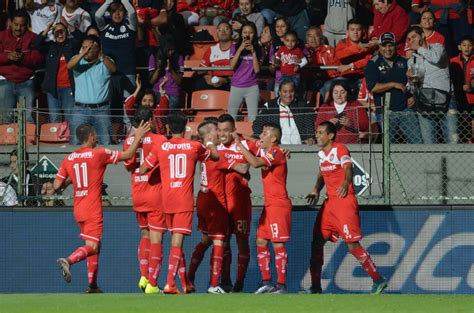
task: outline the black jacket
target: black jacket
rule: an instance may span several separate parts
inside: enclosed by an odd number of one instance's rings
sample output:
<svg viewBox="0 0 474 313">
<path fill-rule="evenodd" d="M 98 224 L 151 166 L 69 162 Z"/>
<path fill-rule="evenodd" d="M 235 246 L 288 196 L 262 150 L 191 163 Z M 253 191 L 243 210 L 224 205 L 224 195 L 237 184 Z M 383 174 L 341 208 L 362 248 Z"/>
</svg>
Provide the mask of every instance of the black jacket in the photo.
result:
<svg viewBox="0 0 474 313">
<path fill-rule="evenodd" d="M 57 97 L 57 87 L 56 85 L 60 59 L 63 53 L 67 62 L 75 55 L 79 52 L 84 35 L 77 28 L 72 34 L 73 38 L 68 38 L 62 45 L 55 42 L 45 42 L 46 37 L 41 34 L 37 35 L 34 44 L 41 51 L 43 50 L 49 45 L 48 51 L 45 55 L 45 73 L 42 85 L 42 90 L 51 94 Z M 74 79 L 72 71 L 69 71 L 69 79 L 71 83 L 71 88 L 74 92 Z"/>
<path fill-rule="evenodd" d="M 297 101 L 296 98 L 290 106 L 289 106 L 302 140 L 303 141 L 310 138 L 314 138 L 314 133 L 315 113 L 313 109 L 309 107 L 305 101 Z M 263 127 L 266 123 L 274 123 L 280 125 L 280 111 L 278 103 L 279 98 L 277 98 L 269 101 L 261 108 L 253 125 L 253 132 L 255 137 L 258 137 L 262 131 Z"/>
</svg>

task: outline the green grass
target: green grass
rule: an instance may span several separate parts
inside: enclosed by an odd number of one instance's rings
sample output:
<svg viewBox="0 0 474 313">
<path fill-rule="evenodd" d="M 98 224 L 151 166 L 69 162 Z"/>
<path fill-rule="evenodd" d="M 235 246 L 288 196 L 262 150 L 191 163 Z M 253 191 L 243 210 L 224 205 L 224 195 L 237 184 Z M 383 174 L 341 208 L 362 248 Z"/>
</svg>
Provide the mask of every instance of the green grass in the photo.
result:
<svg viewBox="0 0 474 313">
<path fill-rule="evenodd" d="M 283 312 L 295 313 L 300 312 L 322 312 L 326 313 L 339 312 L 344 313 L 361 312 L 365 313 L 416 312 L 441 313 L 474 312 L 474 296 L 448 295 L 383 295 L 379 296 L 367 295 L 262 295 L 243 294 L 213 295 L 198 294 L 192 295 L 158 295 L 148 296 L 140 294 L 106 294 L 98 295 L 76 294 L 2 294 L 0 298 L 0 313 L 7 313 L 23 312 L 48 313 L 60 312 L 101 313 L 109 312 L 113 313 L 130 312 L 174 313 L 183 312 L 191 313 L 206 312 L 220 313 L 241 312 L 266 312 L 270 313 Z"/>
</svg>

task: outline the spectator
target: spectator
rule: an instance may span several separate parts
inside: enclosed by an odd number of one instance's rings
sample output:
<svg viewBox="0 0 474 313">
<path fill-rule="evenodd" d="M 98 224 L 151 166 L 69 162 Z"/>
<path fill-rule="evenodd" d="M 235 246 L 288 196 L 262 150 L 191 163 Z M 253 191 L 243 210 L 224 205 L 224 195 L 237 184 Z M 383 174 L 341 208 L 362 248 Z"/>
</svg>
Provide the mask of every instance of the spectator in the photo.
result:
<svg viewBox="0 0 474 313">
<path fill-rule="evenodd" d="M 76 129 L 79 125 L 88 123 L 93 125 L 97 132 L 100 144 L 105 145 L 110 144 L 111 125 L 110 114 L 110 82 L 111 76 L 116 70 L 116 65 L 109 57 L 103 54 L 99 38 L 92 35 L 87 37 L 83 40 L 81 51 L 68 62 L 68 69 L 73 70 L 75 83 L 75 99 L 74 114 L 71 123 L 71 132 L 75 135 Z M 71 144 L 78 144 L 76 136 L 70 136 L 71 140 Z"/>
<path fill-rule="evenodd" d="M 230 24 L 226 22 L 222 22 L 217 27 L 218 43 L 208 48 L 204 55 L 200 65 L 204 67 L 230 67 L 230 49 L 232 45 L 232 40 L 231 38 L 232 32 Z M 195 86 L 195 90 L 215 89 L 226 90 L 230 90 L 230 81 L 233 71 L 210 71 L 197 79 Z"/>
<path fill-rule="evenodd" d="M 198 0 L 178 0 L 176 5 L 177 9 L 177 12 L 182 15 L 186 25 L 191 26 L 197 25 L 199 24 L 199 20 L 200 4 Z"/>
<path fill-rule="evenodd" d="M 169 21 L 169 14 L 174 4 L 174 0 L 139 0 L 135 2 L 136 4 L 136 11 L 138 23 L 140 26 L 139 30 L 144 31 L 137 34 L 138 40 L 143 40 L 143 36 L 147 37 L 146 38 L 147 45 L 152 48 L 156 48 L 158 46 L 157 33 L 155 27 L 161 26 L 167 24 Z"/>
<path fill-rule="evenodd" d="M 457 52 L 456 46 L 461 40 L 463 36 L 472 35 L 472 25 L 468 25 L 466 14 L 466 6 L 462 0 L 432 0 L 429 9 L 434 13 L 436 20 L 436 29 L 446 38 L 446 49 L 449 56 L 455 56 Z"/>
<path fill-rule="evenodd" d="M 184 58 L 176 53 L 174 42 L 174 39 L 170 36 L 162 36 L 160 42 L 160 47 L 155 55 L 150 55 L 148 68 L 150 79 L 150 84 L 153 85 L 153 88 L 157 97 L 160 95 L 160 86 L 163 84 L 164 89 L 169 98 L 169 108 L 173 110 L 180 108 L 180 94 L 181 90 L 180 86 L 182 81 L 182 74 L 179 67 L 184 65 Z M 166 82 L 162 83 L 166 77 Z"/>
<path fill-rule="evenodd" d="M 55 39 L 50 45 L 49 50 L 46 55 L 45 74 L 41 89 L 47 94 L 49 117 L 49 121 L 53 123 L 62 122 L 61 110 L 64 114 L 64 120 L 71 122 L 74 104 L 74 80 L 73 73 L 67 69 L 67 62 L 79 51 L 82 37 L 82 33 L 77 29 L 72 33 L 70 38 L 68 38 L 68 29 L 66 25 L 62 23 L 58 23 L 53 27 L 51 23 L 43 32 L 36 37 L 35 44 L 37 46 L 43 45 L 47 35 L 52 28 Z"/>
<path fill-rule="evenodd" d="M 364 108 L 360 107 L 358 102 L 349 99 L 349 94 L 351 90 L 347 83 L 343 81 L 335 81 L 331 88 L 328 101 L 319 108 L 316 121 L 316 129 L 323 121 L 329 121 L 338 127 L 337 136 L 335 142 L 338 142 L 348 144 L 360 143 L 359 134 L 368 130 L 369 128 L 369 123 L 367 113 Z"/>
<path fill-rule="evenodd" d="M 274 27 L 272 37 L 272 45 L 269 54 L 270 71 L 275 73 L 275 80 L 274 93 L 277 94 L 278 92 L 278 85 L 281 80 L 282 72 L 277 66 L 273 66 L 278 62 L 275 59 L 275 55 L 278 50 L 284 45 L 284 38 L 286 34 L 290 29 L 288 23 L 284 17 L 277 17 L 273 25 Z"/>
<path fill-rule="evenodd" d="M 248 112 L 248 121 L 253 122 L 257 116 L 258 102 L 260 97 L 257 76 L 260 70 L 260 50 L 258 44 L 258 38 L 256 34 L 256 27 L 252 22 L 248 22 L 242 26 L 239 41 L 231 47 L 230 56 L 230 66 L 235 70 L 231 80 L 231 86 L 228 109 L 229 114 L 236 118 L 242 101 L 245 100 Z"/>
<path fill-rule="evenodd" d="M 30 198 L 23 203 L 26 205 L 36 205 L 35 201 L 31 199 L 36 196 L 37 192 L 36 188 L 37 184 L 36 179 L 34 179 L 30 171 L 26 169 L 29 164 L 29 157 L 28 153 L 25 153 L 24 168 L 25 168 L 23 185 L 24 187 L 23 191 L 25 196 Z M 12 188 L 15 193 L 15 197 L 16 199 L 18 188 L 19 178 L 20 174 L 18 164 L 18 153 L 16 149 L 10 153 L 9 163 L 10 173 L 8 176 L 2 178 L 1 181 Z"/>
<path fill-rule="evenodd" d="M 34 95 L 34 86 L 32 77 L 34 74 L 35 67 L 43 62 L 43 58 L 39 51 L 35 49 L 33 43 L 35 34 L 27 30 L 28 20 L 28 16 L 20 11 L 16 11 L 12 17 L 12 22 L 9 29 L 0 32 L 0 123 L 11 123 L 13 120 L 13 111 L 16 107 L 16 103 L 20 97 L 25 97 L 26 101 L 27 115 L 27 122 L 33 122 L 32 113 Z"/>
<path fill-rule="evenodd" d="M 242 22 L 248 21 L 249 22 L 253 22 L 256 26 L 257 32 L 257 36 L 258 34 L 259 38 L 263 30 L 265 24 L 265 20 L 263 16 L 260 12 L 255 12 L 255 0 L 238 0 L 239 9 L 234 12 L 233 18 L 231 24 L 234 31 L 238 33 L 242 26 Z"/>
<path fill-rule="evenodd" d="M 434 23 L 435 19 L 434 14 L 430 11 L 426 11 L 421 14 L 420 25 L 419 25 L 423 30 L 425 37 L 426 42 L 429 44 L 433 44 L 437 43 L 445 46 L 445 39 L 443 35 L 434 30 Z M 407 37 L 405 44 L 405 54 L 406 58 L 411 58 L 411 50 L 410 50 L 408 38 Z"/>
<path fill-rule="evenodd" d="M 64 8 L 62 11 L 62 20 L 73 26 L 80 31 L 84 33 L 87 29 L 92 23 L 90 14 L 78 5 L 78 0 L 66 0 Z"/>
<path fill-rule="evenodd" d="M 306 32 L 310 25 L 308 14 L 306 8 L 306 0 L 294 0 L 290 1 L 284 0 L 261 0 L 260 7 L 262 8 L 261 12 L 268 24 L 272 24 L 277 21 L 276 17 L 284 17 L 290 28 L 296 32 L 301 42 L 304 42 L 305 38 Z"/>
<path fill-rule="evenodd" d="M 295 98 L 296 92 L 293 81 L 289 80 L 283 80 L 280 86 L 278 97 L 267 102 L 260 111 L 253 125 L 254 136 L 259 136 L 265 124 L 270 122 L 280 125 L 282 132 L 281 144 L 314 144 L 314 112 L 312 108 L 308 108 L 306 102 L 300 102 Z"/>
<path fill-rule="evenodd" d="M 382 106 L 386 105 L 386 101 L 390 98 L 389 110 L 391 110 L 389 117 L 390 140 L 395 143 L 397 130 L 400 129 L 408 143 L 415 144 L 422 143 L 419 124 L 417 117 L 413 109 L 415 105 L 415 97 L 408 93 L 406 87 L 407 81 L 407 60 L 396 53 L 396 42 L 394 33 L 383 33 L 380 39 L 379 54 L 369 61 L 365 69 L 365 74 L 368 90 L 373 94 L 376 106 L 376 114 L 378 123 L 382 123 Z M 385 98 L 385 94 L 390 94 L 389 98 Z"/>
<path fill-rule="evenodd" d="M 424 12 L 432 12 L 428 10 L 431 2 L 431 0 L 412 0 L 411 9 L 409 13 L 411 24 L 417 24 Z"/>
<path fill-rule="evenodd" d="M 402 7 L 396 4 L 395 0 L 373 0 L 374 9 L 375 9 L 374 15 L 373 30 L 368 37 L 375 42 L 383 33 L 391 32 L 395 35 L 397 51 L 398 54 L 403 55 L 404 51 L 403 50 L 404 46 L 405 34 L 410 24 L 409 17 Z"/>
<path fill-rule="evenodd" d="M 306 36 L 306 42 L 304 52 L 309 63 L 309 67 L 315 67 L 310 70 L 302 72 L 303 80 L 307 85 L 305 89 L 314 91 L 321 90 L 322 95 L 324 96 L 326 92 L 320 89 L 324 83 L 338 76 L 338 72 L 335 70 L 321 70 L 317 67 L 322 66 L 338 65 L 339 63 L 335 55 L 335 49 L 331 46 L 323 43 L 324 38 L 320 28 L 315 26 L 313 26 L 308 29 Z M 330 86 L 325 89 L 329 90 Z"/>
<path fill-rule="evenodd" d="M 136 72 L 136 64 L 135 48 L 137 20 L 136 12 L 128 0 L 121 0 L 121 2 L 113 2 L 113 0 L 106 0 L 102 6 L 97 11 L 95 17 L 98 27 L 101 33 L 101 41 L 103 48 L 103 52 L 113 60 L 116 66 L 117 70 L 112 76 L 110 87 L 111 106 L 113 109 L 113 113 L 121 114 L 121 109 L 123 109 L 124 98 L 128 97 L 134 89 L 135 76 Z M 105 24 L 104 15 L 107 9 L 111 12 L 111 23 Z M 124 114 L 123 121 L 129 129 L 130 122 Z M 126 13 L 128 17 L 128 22 L 125 18 Z"/>
<path fill-rule="evenodd" d="M 18 202 L 16 193 L 12 186 L 8 185 L 2 181 L 0 181 L 0 206 L 14 206 L 18 205 Z"/>
<path fill-rule="evenodd" d="M 327 13 L 324 24 L 324 35 L 327 39 L 330 46 L 334 47 L 342 40 L 347 36 L 348 21 L 352 20 L 355 16 L 355 1 L 341 1 L 327 0 Z"/>
<path fill-rule="evenodd" d="M 50 24 L 59 22 L 62 12 L 63 6 L 54 0 L 41 0 L 40 3 L 36 2 L 33 0 L 26 0 L 24 5 L 26 10 L 30 16 L 31 22 L 31 31 L 36 34 L 40 34 Z M 48 40 L 53 40 L 54 38 L 51 32 L 48 35 Z"/>
<path fill-rule="evenodd" d="M 294 82 L 296 90 L 299 90 L 300 84 L 300 71 L 308 62 L 302 50 L 297 46 L 298 40 L 296 33 L 292 31 L 288 31 L 285 35 L 284 40 L 284 45 L 278 49 L 278 50 L 275 54 L 274 62 L 273 66 L 280 69 L 282 75 L 280 80 L 291 80 Z M 280 81 L 275 81 L 275 88 L 279 89 L 279 85 Z"/>
<path fill-rule="evenodd" d="M 91 25 L 86 29 L 85 36 L 88 36 L 93 35 L 99 38 L 100 38 L 100 32 L 96 25 Z"/>
<path fill-rule="evenodd" d="M 366 80 L 364 77 L 363 79 L 358 93 L 357 100 L 362 107 L 366 108 L 368 113 L 369 121 L 369 132 L 367 135 L 372 137 L 373 141 L 376 141 L 378 136 L 380 133 L 379 126 L 377 122 L 376 114 L 376 110 L 374 98 L 372 93 L 368 90 Z"/>
<path fill-rule="evenodd" d="M 125 107 L 126 113 L 131 120 L 135 115 L 135 111 L 137 106 L 143 106 L 154 107 L 153 114 L 158 132 L 162 134 L 166 133 L 165 124 L 163 118 L 167 116 L 168 112 L 169 104 L 169 100 L 163 87 L 163 85 L 167 83 L 168 78 L 165 76 L 160 86 L 160 95 L 158 98 L 154 90 L 150 89 L 146 89 L 142 90 L 141 87 L 142 87 L 140 78 L 137 73 L 136 85 L 136 89 L 133 94 L 128 97 L 125 101 Z"/>
<path fill-rule="evenodd" d="M 272 46 L 273 42 L 272 33 L 271 27 L 269 25 L 265 25 L 263 29 L 259 39 L 259 43 L 261 47 L 262 55 L 262 64 L 267 66 L 270 62 L 270 51 L 273 50 Z"/>
<path fill-rule="evenodd" d="M 458 47 L 460 54 L 456 57 L 451 58 L 450 63 L 450 76 L 452 80 L 454 89 L 454 96 L 458 105 L 458 109 L 467 112 L 470 116 L 472 113 L 472 109 L 474 106 L 474 58 L 473 54 L 474 44 L 474 40 L 470 37 L 464 37 L 461 41 Z M 467 135 L 468 141 L 472 143 L 474 139 L 474 120 L 471 118 L 465 120 L 469 122 L 471 131 Z"/>
<path fill-rule="evenodd" d="M 439 44 L 428 45 L 422 28 L 418 26 L 413 26 L 409 28 L 407 36 L 412 54 L 411 58 L 408 61 L 408 69 L 407 73 L 408 77 L 418 91 L 417 94 L 417 105 L 418 117 L 422 136 L 424 144 L 433 144 L 437 143 L 438 128 L 442 131 L 445 143 L 455 144 L 458 140 L 457 129 L 457 108 L 455 102 L 450 100 L 450 92 L 451 94 L 449 71 L 449 59 L 443 45 Z M 444 102 L 441 107 L 433 108 L 433 103 L 442 100 L 444 96 Z M 439 99 L 424 97 L 425 92 L 430 95 L 435 91 L 433 95 Z"/>
<path fill-rule="evenodd" d="M 42 184 L 41 193 L 42 198 L 41 205 L 42 206 L 48 207 L 52 207 L 65 206 L 64 200 L 60 199 L 52 199 L 53 196 L 56 196 L 55 191 L 53 187 L 53 183 L 51 181 L 47 181 Z"/>
<path fill-rule="evenodd" d="M 206 0 L 201 2 L 200 7 L 201 10 L 199 24 L 202 25 L 218 25 L 222 22 L 229 22 L 233 11 L 237 8 L 237 0 Z"/>
</svg>

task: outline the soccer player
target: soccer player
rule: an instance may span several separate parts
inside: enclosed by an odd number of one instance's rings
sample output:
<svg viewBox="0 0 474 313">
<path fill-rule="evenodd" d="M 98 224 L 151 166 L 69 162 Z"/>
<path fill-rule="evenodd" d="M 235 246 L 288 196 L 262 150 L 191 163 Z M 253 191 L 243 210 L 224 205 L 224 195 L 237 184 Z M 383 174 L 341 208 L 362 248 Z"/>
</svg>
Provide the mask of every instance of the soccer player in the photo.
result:
<svg viewBox="0 0 474 313">
<path fill-rule="evenodd" d="M 280 126 L 276 124 L 269 123 L 263 126 L 263 130 L 260 136 L 260 148 L 256 156 L 249 151 L 242 143 L 240 138 L 235 132 L 233 135 L 238 148 L 250 165 L 255 168 L 262 168 L 262 180 L 264 192 L 264 207 L 259 222 L 256 241 L 259 267 L 262 275 L 262 286 L 257 289 L 256 294 L 270 293 L 277 294 L 287 293 L 286 280 L 288 257 L 286 247 L 286 242 L 290 240 L 291 226 L 291 216 L 292 204 L 289 198 L 286 186 L 287 174 L 287 166 L 286 155 L 279 146 L 282 134 Z M 272 285 L 270 269 L 270 252 L 268 246 L 270 240 L 272 243 L 275 255 L 275 262 L 278 279 L 276 287 Z"/>
<path fill-rule="evenodd" d="M 208 293 L 217 294 L 222 294 L 226 292 L 219 286 L 219 281 L 221 274 L 224 250 L 224 244 L 228 233 L 229 215 L 227 209 L 225 190 L 225 175 L 228 170 L 235 170 L 242 174 L 246 174 L 249 168 L 248 164 L 244 164 L 238 163 L 233 160 L 228 160 L 222 151 L 218 153 L 220 157 L 218 161 L 207 160 L 201 163 L 201 189 L 198 194 L 197 201 L 198 227 L 202 234 L 202 239 L 197 245 L 191 259 L 188 275 L 189 280 L 194 284 L 195 273 L 204 256 L 202 248 L 206 249 L 213 243 L 213 248 L 211 258 L 210 285 L 208 289 Z M 198 133 L 202 141 L 208 133 L 215 134 L 211 136 L 217 140 L 217 120 L 208 119 L 198 126 Z"/>
<path fill-rule="evenodd" d="M 221 286 L 227 291 L 239 292 L 243 290 L 244 281 L 250 258 L 249 237 L 251 221 L 251 213 L 252 207 L 250 195 L 251 191 L 248 185 L 248 175 L 243 175 L 236 171 L 230 171 L 226 174 L 225 181 L 225 191 L 227 203 L 227 208 L 230 215 L 230 232 L 227 241 L 222 272 Z M 248 163 L 239 150 L 232 135 L 235 131 L 235 122 L 232 116 L 228 114 L 223 114 L 218 119 L 218 135 L 220 143 L 217 148 L 219 152 L 223 152 L 228 158 L 239 163 Z M 230 238 L 233 232 L 236 236 L 238 249 L 237 270 L 237 275 L 235 284 L 232 290 L 232 284 L 230 276 L 231 255 L 230 244 Z M 241 140 L 242 144 L 252 153 L 256 154 L 258 149 L 254 141 L 247 140 Z"/>
<path fill-rule="evenodd" d="M 195 169 L 197 161 L 204 161 L 208 159 L 218 160 L 219 156 L 210 134 L 206 136 L 204 141 L 209 150 L 199 142 L 190 140 L 184 138 L 187 121 L 186 116 L 181 112 L 175 112 L 168 115 L 168 127 L 172 135 L 171 139 L 157 146 L 148 154 L 138 173 L 143 174 L 148 170 L 159 164 L 162 183 L 162 199 L 167 228 L 171 231 L 172 235 L 168 269 L 167 283 L 163 290 L 166 294 L 178 294 L 180 290 L 176 288 L 175 277 L 178 270 L 183 283 L 183 293 L 194 292 L 194 286 L 187 281 L 185 259 L 183 252 L 183 246 L 184 236 L 191 234 L 194 207 L 193 186 Z"/>
<path fill-rule="evenodd" d="M 137 286 L 147 294 L 154 294 L 162 292 L 157 285 L 157 282 L 162 264 L 163 253 L 162 252 L 162 241 L 163 235 L 167 230 L 163 210 L 161 194 L 161 180 L 159 166 L 145 174 L 141 175 L 137 171 L 144 161 L 144 157 L 150 153 L 154 145 L 159 145 L 168 139 L 162 135 L 153 133 L 155 126 L 153 122 L 153 109 L 147 106 L 139 106 L 135 113 L 135 125 L 144 122 L 148 122 L 152 125 L 152 129 L 141 138 L 139 146 L 136 153 L 133 158 L 125 162 L 126 169 L 131 172 L 132 180 L 132 204 L 141 233 L 141 238 L 138 249 L 138 255 L 141 277 Z M 135 135 L 133 134 L 127 138 L 124 144 L 124 152 L 135 140 Z"/>
<path fill-rule="evenodd" d="M 113 151 L 103 148 L 95 148 L 97 144 L 97 135 L 93 126 L 86 124 L 80 125 L 76 130 L 76 136 L 82 146 L 63 160 L 53 184 L 54 189 L 58 190 L 72 183 L 74 191 L 74 216 L 80 229 L 80 237 L 85 240 L 85 245 L 79 248 L 66 258 L 58 258 L 57 263 L 61 270 L 63 278 L 68 283 L 72 281 L 70 266 L 87 258 L 87 266 L 89 287 L 85 292 L 90 293 L 102 293 L 97 284 L 98 262 L 103 226 L 103 217 L 101 197 L 103 178 L 107 165 L 131 159 L 134 155 L 139 145 L 139 141 L 150 128 L 149 123 L 141 123 L 135 131 L 135 136 L 138 140 L 131 145 L 125 152 Z"/>
<path fill-rule="evenodd" d="M 310 266 L 312 286 L 305 292 L 312 293 L 322 293 L 321 282 L 321 273 L 324 260 L 323 249 L 326 241 L 330 240 L 336 242 L 339 236 L 346 242 L 349 251 L 357 260 L 373 281 L 372 293 L 379 294 L 388 286 L 385 278 L 381 276 L 367 251 L 358 243 L 362 238 L 358 205 L 352 182 L 352 163 L 350 153 L 344 144 L 334 142 L 337 130 L 336 126 L 327 120 L 319 125 L 316 132 L 317 143 L 321 148 L 319 155 L 320 170 L 314 188 L 306 197 L 310 205 L 315 205 L 319 199 L 320 193 L 325 184 L 327 197 L 323 203 L 314 225 Z"/>
</svg>

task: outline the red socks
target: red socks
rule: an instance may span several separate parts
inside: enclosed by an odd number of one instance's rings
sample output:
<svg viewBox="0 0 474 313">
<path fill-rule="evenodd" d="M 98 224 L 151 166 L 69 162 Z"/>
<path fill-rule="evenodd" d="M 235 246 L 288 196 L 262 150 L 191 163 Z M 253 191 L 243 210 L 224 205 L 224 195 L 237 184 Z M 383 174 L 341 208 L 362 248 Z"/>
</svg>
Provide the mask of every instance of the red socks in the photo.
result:
<svg viewBox="0 0 474 313">
<path fill-rule="evenodd" d="M 361 246 L 359 245 L 351 251 L 352 255 L 357 259 L 363 268 L 368 274 L 372 279 L 374 281 L 375 281 L 379 280 L 381 276 L 380 275 L 377 271 L 376 267 L 367 251 Z"/>
<path fill-rule="evenodd" d="M 200 242 L 195 246 L 192 256 L 188 273 L 188 276 L 191 281 L 194 282 L 195 276 L 195 274 L 204 257 L 205 253 L 208 248 L 209 247 L 205 245 Z"/>
<path fill-rule="evenodd" d="M 223 261 L 221 273 L 221 280 L 223 285 L 232 284 L 231 277 L 231 269 L 232 259 L 232 253 L 230 247 L 230 242 L 227 242 L 224 249 Z"/>
<path fill-rule="evenodd" d="M 210 283 L 211 287 L 217 287 L 219 284 L 219 279 L 221 275 L 222 266 L 223 262 L 224 248 L 223 246 L 218 246 L 214 245 L 213 247 L 211 259 L 211 264 Z"/>
<path fill-rule="evenodd" d="M 149 263 L 150 247 L 150 239 L 148 238 L 142 238 L 140 241 L 138 249 L 138 257 L 140 266 L 140 270 L 141 276 L 148 278 Z"/>
<path fill-rule="evenodd" d="M 175 287 L 176 286 L 175 277 L 178 270 L 181 258 L 182 252 L 182 248 L 180 247 L 171 247 L 170 255 L 169 256 L 167 281 L 167 285 L 171 287 Z"/>
<path fill-rule="evenodd" d="M 178 267 L 178 273 L 181 283 L 183 290 L 189 285 L 186 270 L 186 264 L 184 252 L 181 249 L 181 256 Z"/>
<path fill-rule="evenodd" d="M 157 286 L 157 280 L 159 276 L 160 270 L 162 266 L 163 258 L 162 246 L 161 242 L 156 244 L 150 244 L 149 262 L 148 263 L 149 267 L 148 268 L 148 275 L 145 277 L 148 277 L 149 281 L 149 283 L 153 286 Z"/>
<path fill-rule="evenodd" d="M 237 272 L 236 283 L 243 283 L 245 278 L 250 258 L 250 249 L 247 241 L 247 243 L 246 244 L 240 245 L 239 244 L 238 251 Z"/>
<path fill-rule="evenodd" d="M 81 261 L 87 258 L 87 257 L 95 254 L 95 252 L 93 248 L 90 246 L 86 245 L 79 248 L 71 254 L 68 258 L 68 261 L 69 259 L 71 265 Z"/>
<path fill-rule="evenodd" d="M 91 256 L 87 257 L 87 264 L 88 280 L 89 286 L 97 286 L 98 266 L 99 253 Z"/>
<path fill-rule="evenodd" d="M 270 281 L 271 279 L 270 266 L 270 252 L 267 246 L 263 247 L 261 247 L 257 246 L 257 257 L 259 266 L 262 276 L 262 281 Z"/>
<path fill-rule="evenodd" d="M 277 283 L 279 284 L 286 285 L 286 275 L 287 271 L 288 257 L 286 247 L 282 246 L 284 247 L 275 248 L 274 250 L 275 254 L 275 262 L 277 273 Z"/>
</svg>

